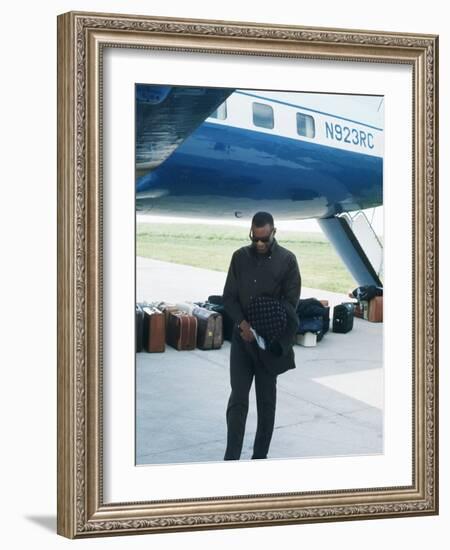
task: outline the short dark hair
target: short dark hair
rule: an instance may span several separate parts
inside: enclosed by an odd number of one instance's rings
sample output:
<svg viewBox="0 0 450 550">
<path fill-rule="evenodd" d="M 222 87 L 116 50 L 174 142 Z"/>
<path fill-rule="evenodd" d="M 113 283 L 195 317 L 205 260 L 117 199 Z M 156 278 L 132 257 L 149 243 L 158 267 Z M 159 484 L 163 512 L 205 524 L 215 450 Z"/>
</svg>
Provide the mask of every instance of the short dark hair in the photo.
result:
<svg viewBox="0 0 450 550">
<path fill-rule="evenodd" d="M 255 214 L 252 219 L 252 225 L 256 227 L 262 227 L 268 224 L 272 227 L 274 227 L 274 222 L 273 217 L 270 213 L 262 211 L 256 213 Z"/>
</svg>

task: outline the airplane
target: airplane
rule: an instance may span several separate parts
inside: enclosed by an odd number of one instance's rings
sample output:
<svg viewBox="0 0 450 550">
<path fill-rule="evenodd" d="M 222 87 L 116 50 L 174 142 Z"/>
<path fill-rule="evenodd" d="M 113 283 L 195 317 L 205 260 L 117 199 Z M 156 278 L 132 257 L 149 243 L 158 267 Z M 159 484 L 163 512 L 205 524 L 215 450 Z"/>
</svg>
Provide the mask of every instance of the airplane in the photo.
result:
<svg viewBox="0 0 450 550">
<path fill-rule="evenodd" d="M 359 286 L 370 284 L 382 287 L 382 245 L 361 211 L 383 205 L 383 162 L 384 140 L 383 121 L 379 114 L 382 98 L 374 97 L 367 103 L 378 113 L 371 113 L 367 107 L 352 116 L 352 105 L 357 105 L 359 96 L 347 97 L 347 109 L 340 107 L 333 94 L 308 94 L 241 89 L 164 86 L 137 84 L 136 92 L 136 211 L 162 215 L 219 219 L 250 219 L 257 210 L 270 211 L 276 219 L 286 220 L 315 218 Z"/>
</svg>

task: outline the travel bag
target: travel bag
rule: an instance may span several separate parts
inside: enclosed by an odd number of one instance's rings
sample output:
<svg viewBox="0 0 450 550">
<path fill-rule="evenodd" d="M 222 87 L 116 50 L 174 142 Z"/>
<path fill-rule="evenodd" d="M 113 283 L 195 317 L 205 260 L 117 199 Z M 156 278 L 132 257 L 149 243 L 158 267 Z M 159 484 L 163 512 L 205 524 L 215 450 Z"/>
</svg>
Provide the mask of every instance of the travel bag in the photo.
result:
<svg viewBox="0 0 450 550">
<path fill-rule="evenodd" d="M 383 296 L 376 296 L 370 300 L 368 310 L 368 320 L 371 322 L 383 322 Z"/>
<path fill-rule="evenodd" d="M 160 311 L 164 313 L 165 316 L 166 332 L 167 330 L 169 319 L 169 314 L 171 313 L 175 313 L 179 311 L 176 305 L 171 303 L 163 302 L 159 302 L 157 306 Z"/>
<path fill-rule="evenodd" d="M 334 307 L 333 318 L 333 332 L 338 333 L 347 333 L 352 330 L 353 326 L 354 314 L 354 303 L 343 303 Z"/>
<path fill-rule="evenodd" d="M 165 314 L 155 307 L 149 306 L 144 306 L 142 309 L 144 314 L 143 325 L 143 344 L 146 351 L 150 353 L 161 352 L 165 351 L 166 330 L 165 321 Z"/>
<path fill-rule="evenodd" d="M 197 304 L 205 308 L 218 313 L 222 316 L 223 337 L 225 341 L 226 340 L 231 341 L 232 337 L 233 329 L 233 324 L 234 324 L 232 319 L 225 310 L 223 303 L 223 298 L 219 295 L 211 295 L 206 302 L 201 303 Z"/>
<path fill-rule="evenodd" d="M 184 350 L 191 350 L 195 349 L 197 341 L 197 318 L 184 312 L 169 312 L 166 336 L 167 343 L 179 351 Z"/>
<path fill-rule="evenodd" d="M 135 322 L 136 348 L 136 353 L 142 352 L 143 348 L 143 326 L 144 314 L 142 308 L 140 304 L 136 304 Z"/>
<path fill-rule="evenodd" d="M 317 342 L 320 342 L 324 335 L 329 330 L 330 320 L 330 309 L 328 305 L 328 301 L 320 301 L 315 298 L 300 299 L 297 308 L 297 314 L 299 322 L 297 333 L 300 334 L 304 334 L 310 332 L 317 334 Z"/>
<path fill-rule="evenodd" d="M 222 316 L 218 313 L 202 307 L 195 307 L 193 314 L 197 320 L 197 347 L 202 350 L 219 349 L 223 343 L 223 329 Z"/>
</svg>

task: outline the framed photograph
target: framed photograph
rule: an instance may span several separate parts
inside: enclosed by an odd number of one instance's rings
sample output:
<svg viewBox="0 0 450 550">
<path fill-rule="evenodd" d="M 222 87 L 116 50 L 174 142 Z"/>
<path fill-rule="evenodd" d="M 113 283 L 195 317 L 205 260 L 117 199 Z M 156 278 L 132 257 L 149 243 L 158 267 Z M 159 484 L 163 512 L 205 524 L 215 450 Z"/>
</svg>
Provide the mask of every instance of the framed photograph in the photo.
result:
<svg viewBox="0 0 450 550">
<path fill-rule="evenodd" d="M 139 16 L 71 12 L 58 16 L 58 533 L 69 538 L 438 514 L 438 121 L 438 36 Z M 272 319 L 261 324 L 261 307 L 269 307 Z"/>
</svg>

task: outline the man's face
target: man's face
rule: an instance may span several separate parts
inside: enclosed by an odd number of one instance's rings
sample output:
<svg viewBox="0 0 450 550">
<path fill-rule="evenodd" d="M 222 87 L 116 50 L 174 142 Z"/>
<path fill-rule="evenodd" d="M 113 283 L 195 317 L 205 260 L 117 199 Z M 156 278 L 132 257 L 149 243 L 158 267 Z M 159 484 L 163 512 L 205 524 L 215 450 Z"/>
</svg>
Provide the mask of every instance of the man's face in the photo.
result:
<svg viewBox="0 0 450 550">
<path fill-rule="evenodd" d="M 250 235 L 253 241 L 253 245 L 258 253 L 263 254 L 267 252 L 269 248 L 273 241 L 275 230 L 269 223 L 264 226 L 260 227 L 256 227 L 252 225 Z"/>
</svg>

